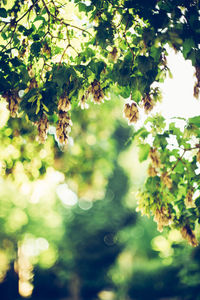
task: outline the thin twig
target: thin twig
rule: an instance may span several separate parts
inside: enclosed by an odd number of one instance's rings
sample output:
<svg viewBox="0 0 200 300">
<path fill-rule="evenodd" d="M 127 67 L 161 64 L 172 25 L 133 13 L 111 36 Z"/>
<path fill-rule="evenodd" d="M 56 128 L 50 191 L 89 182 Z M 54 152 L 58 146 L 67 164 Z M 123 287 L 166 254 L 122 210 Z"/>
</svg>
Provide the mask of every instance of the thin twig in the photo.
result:
<svg viewBox="0 0 200 300">
<path fill-rule="evenodd" d="M 3 29 L 10 23 L 5 23 L 1 30 L 0 29 L 0 34 L 3 30 Z"/>
<path fill-rule="evenodd" d="M 171 172 L 175 169 L 179 162 L 180 161 L 181 161 L 186 151 L 185 149 L 183 153 L 181 156 L 182 157 L 179 157 L 174 165 L 171 170 Z"/>
<path fill-rule="evenodd" d="M 16 31 L 16 28 L 17 24 L 15 24 L 15 27 L 10 38 L 10 39 L 6 45 L 5 45 L 1 51 L 1 52 L 5 51 L 3 50 L 6 49 L 8 45 L 12 43 L 13 38 Z"/>
<path fill-rule="evenodd" d="M 62 62 L 62 60 L 67 50 L 71 45 L 69 43 L 65 48 L 63 52 L 59 63 L 58 68 L 58 70 Z"/>
<path fill-rule="evenodd" d="M 67 23 L 62 19 L 58 18 L 58 17 L 53 15 L 48 8 L 44 0 L 42 0 L 42 1 L 44 5 L 48 15 L 51 16 L 56 20 L 60 22 L 66 26 L 67 27 L 71 27 L 86 33 L 90 35 L 92 35 L 91 33 L 86 30 L 75 25 L 69 24 L 71 23 Z"/>
<path fill-rule="evenodd" d="M 37 0 L 33 3 L 35 4 L 32 4 L 28 10 L 17 20 L 16 19 L 16 23 L 17 23 L 23 19 L 33 8 L 40 0 Z"/>
</svg>

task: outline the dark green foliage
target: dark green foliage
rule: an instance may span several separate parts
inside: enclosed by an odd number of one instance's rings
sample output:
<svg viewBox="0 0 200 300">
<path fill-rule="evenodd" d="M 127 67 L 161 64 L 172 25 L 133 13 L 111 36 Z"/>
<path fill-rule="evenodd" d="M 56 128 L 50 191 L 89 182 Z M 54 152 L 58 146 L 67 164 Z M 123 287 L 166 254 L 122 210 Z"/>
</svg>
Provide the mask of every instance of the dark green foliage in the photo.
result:
<svg viewBox="0 0 200 300">
<path fill-rule="evenodd" d="M 0 94 L 7 102 L 12 117 L 19 116 L 24 120 L 33 122 L 38 128 L 40 141 L 44 142 L 50 125 L 56 126 L 55 136 L 61 149 L 69 142 L 69 134 L 73 117 L 78 124 L 79 118 L 73 116 L 79 106 L 85 108 L 90 100 L 97 104 L 101 104 L 112 95 L 128 98 L 133 105 L 123 111 L 131 124 L 139 119 L 138 104 L 147 114 L 161 98 L 158 84 L 164 82 L 166 76 L 171 74 L 167 64 L 168 46 L 183 54 L 184 58 L 190 60 L 195 68 L 196 82 L 194 88 L 194 96 L 198 99 L 200 88 L 200 52 L 199 48 L 200 28 L 199 1 L 173 0 L 151 0 L 94 1 L 86 2 L 78 0 L 64 2 L 61 6 L 53 1 L 37 0 L 28 2 L 24 0 L 8 1 L 3 0 L 0 5 Z M 199 116 L 186 120 L 182 131 L 173 120 L 167 127 L 163 118 L 156 115 L 148 120 L 151 130 L 143 128 L 133 134 L 139 144 L 139 161 L 142 162 L 150 158 L 151 162 L 148 171 L 148 178 L 140 194 L 139 207 L 144 214 L 153 214 L 157 220 L 160 231 L 164 225 L 178 229 L 193 246 L 198 244 L 193 232 L 200 217 L 196 196 L 199 191 L 198 163 L 200 162 L 200 142 L 193 142 L 193 137 L 200 139 Z M 88 166 L 93 164 L 89 150 L 80 164 L 74 167 L 70 174 L 78 173 L 78 168 L 83 167 L 82 179 L 92 173 Z M 87 126 L 83 124 L 77 136 L 81 136 Z M 149 143 L 147 138 L 152 136 L 152 143 Z M 12 172 L 12 167 L 8 167 L 8 173 Z M 189 159 L 185 153 L 191 153 Z M 42 164 L 39 168 L 45 172 Z M 98 158 L 102 155 L 99 149 Z M 122 191 L 118 189 L 118 194 L 121 195 Z M 106 127 L 103 120 L 101 126 Z M 84 145 L 80 151 L 83 153 Z M 85 122 L 90 122 L 86 117 Z M 175 146 L 171 141 L 175 140 Z"/>
</svg>

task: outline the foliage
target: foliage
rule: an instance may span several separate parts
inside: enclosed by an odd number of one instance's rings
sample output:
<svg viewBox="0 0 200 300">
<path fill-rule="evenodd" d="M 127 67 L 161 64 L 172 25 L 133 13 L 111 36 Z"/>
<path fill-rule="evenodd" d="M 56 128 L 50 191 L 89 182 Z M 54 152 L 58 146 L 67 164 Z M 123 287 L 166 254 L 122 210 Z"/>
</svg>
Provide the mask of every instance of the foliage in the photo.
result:
<svg viewBox="0 0 200 300">
<path fill-rule="evenodd" d="M 177 233 L 168 237 L 158 235 L 155 224 L 152 220 L 135 214 L 131 208 L 127 208 L 125 197 L 131 183 L 126 173 L 119 165 L 119 156 L 124 148 L 124 143 L 130 134 L 129 128 L 120 125 L 118 121 L 112 138 L 115 145 L 112 156 L 113 162 L 106 189 L 106 195 L 96 201 L 79 198 L 77 204 L 72 207 L 67 203 L 68 196 L 61 200 L 58 190 L 63 186 L 64 175 L 48 166 L 44 174 L 33 180 L 30 175 L 23 183 L 18 183 L 17 177 L 25 179 L 26 170 L 26 164 L 22 164 L 25 169 L 13 178 L 12 172 L 1 181 L 0 206 L 1 241 L 0 260 L 0 293 L 6 299 L 23 299 L 28 296 L 33 300 L 37 299 L 60 299 L 68 297 L 75 299 L 105 299 L 107 294 L 118 299 L 124 299 L 129 298 L 144 299 L 144 295 L 147 291 L 150 299 L 157 299 L 169 296 L 185 297 L 187 294 L 187 299 L 198 299 L 199 291 L 199 246 L 194 250 L 189 247 L 185 248 L 180 236 L 176 237 Z M 40 151 L 49 144 L 50 138 L 43 146 L 30 142 L 26 138 L 27 146 L 35 145 L 37 149 L 32 148 L 35 157 L 40 161 Z M 97 155 L 102 141 L 100 138 L 92 150 L 94 158 Z M 110 150 L 104 153 L 104 159 L 110 161 Z M 88 178 L 81 167 L 80 174 L 86 182 Z M 66 153 L 59 152 L 61 165 Z M 51 147 L 48 148 L 46 158 L 52 155 Z M 22 288 L 22 282 L 28 284 L 29 290 Z M 85 134 L 85 141 L 91 134 L 87 130 Z M 67 171 L 65 181 L 70 185 Z M 17 280 L 20 294 L 23 298 L 19 297 L 17 289 Z M 79 126 L 82 122 L 79 115 Z M 17 147 L 17 143 L 13 142 L 13 146 Z M 170 282 L 170 290 L 166 287 Z M 94 117 L 94 124 L 98 118 Z M 31 137 L 31 130 L 27 135 Z M 163 262 L 170 264 L 165 266 Z M 55 141 L 52 137 L 51 142 Z"/>
<path fill-rule="evenodd" d="M 0 94 L 6 100 L 11 117 L 19 116 L 24 120 L 31 121 L 37 126 L 40 141 L 45 142 L 49 124 L 56 125 L 56 137 L 60 146 L 69 144 L 69 134 L 72 124 L 73 113 L 79 107 L 86 108 L 90 99 L 96 104 L 101 104 L 105 99 L 109 99 L 112 93 L 131 100 L 124 106 L 124 114 L 130 123 L 137 122 L 139 115 L 139 104 L 147 114 L 161 98 L 158 83 L 162 82 L 170 71 L 167 65 L 167 45 L 182 53 L 185 59 L 189 59 L 196 70 L 196 83 L 194 87 L 194 96 L 198 99 L 200 86 L 199 38 L 200 34 L 199 11 L 199 1 L 176 0 L 172 1 L 164 0 L 139 1 L 125 0 L 99 1 L 93 0 L 86 2 L 78 0 L 65 2 L 61 4 L 57 1 L 35 0 L 30 1 L 22 0 L 9 1 L 3 0 L 0 5 L 0 72 Z M 186 121 L 184 130 L 179 129 L 174 122 L 166 126 L 162 117 L 155 117 L 149 120 L 152 130 L 141 128 L 136 134 L 140 149 L 139 156 L 140 162 L 150 157 L 151 165 L 148 170 L 149 175 L 139 201 L 139 209 L 146 214 L 153 214 L 159 230 L 166 226 L 179 229 L 183 237 L 194 246 L 198 245 L 194 230 L 199 217 L 199 185 L 198 164 L 200 160 L 199 127 L 199 116 Z M 40 163 L 39 171 L 43 172 L 49 162 Z M 13 171 L 13 162 L 8 162 L 9 173 Z M 152 142 L 147 143 L 146 137 L 152 136 Z M 23 143 L 21 138 L 16 137 L 19 143 Z M 169 146 L 173 138 L 173 148 Z"/>
</svg>

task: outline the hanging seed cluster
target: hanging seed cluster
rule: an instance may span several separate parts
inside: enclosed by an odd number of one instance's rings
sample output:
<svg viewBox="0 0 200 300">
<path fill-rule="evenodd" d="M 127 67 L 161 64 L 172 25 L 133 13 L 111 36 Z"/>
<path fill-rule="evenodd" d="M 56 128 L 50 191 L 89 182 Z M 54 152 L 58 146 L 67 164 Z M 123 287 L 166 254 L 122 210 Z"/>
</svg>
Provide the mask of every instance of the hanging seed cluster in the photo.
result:
<svg viewBox="0 0 200 300">
<path fill-rule="evenodd" d="M 172 186 L 172 181 L 170 177 L 167 172 L 165 172 L 161 174 L 161 178 L 165 186 L 169 187 L 168 188 L 169 190 Z"/>
<path fill-rule="evenodd" d="M 200 164 L 200 148 L 197 153 L 196 158 L 197 162 L 199 162 Z"/>
<path fill-rule="evenodd" d="M 89 89 L 89 92 L 93 93 L 92 94 L 94 103 L 99 104 L 101 104 L 102 103 L 104 98 L 104 94 L 100 84 L 100 82 L 95 79 L 92 83 Z"/>
<path fill-rule="evenodd" d="M 64 95 L 60 97 L 58 104 L 58 110 L 61 111 L 66 112 L 70 110 L 71 108 L 71 104 L 69 100 L 68 96 Z"/>
<path fill-rule="evenodd" d="M 157 148 L 151 148 L 149 154 L 149 156 L 151 160 L 152 166 L 155 168 L 153 169 L 161 168 L 161 162 L 159 154 Z"/>
<path fill-rule="evenodd" d="M 17 115 L 18 110 L 20 101 L 21 99 L 19 97 L 17 92 L 15 91 L 11 91 L 13 92 L 9 92 L 3 95 L 3 97 L 7 102 L 7 107 L 10 112 L 11 117 L 16 117 Z"/>
<path fill-rule="evenodd" d="M 118 60 L 117 59 L 117 57 L 118 51 L 116 47 L 115 46 L 109 54 L 109 58 L 114 61 Z"/>
<path fill-rule="evenodd" d="M 37 88 L 38 86 L 38 84 L 35 78 L 32 78 L 30 81 L 30 83 L 28 89 L 30 90 L 34 88 Z M 26 90 L 25 89 L 25 91 L 26 91 Z"/>
<path fill-rule="evenodd" d="M 142 99 L 142 103 L 145 113 L 149 113 L 153 108 L 154 107 L 154 103 L 153 98 L 149 95 L 151 94 L 146 94 Z"/>
<path fill-rule="evenodd" d="M 47 55 L 48 56 L 52 55 L 51 54 L 51 49 L 48 44 L 48 43 L 45 42 L 42 49 L 43 53 Z"/>
<path fill-rule="evenodd" d="M 188 207 L 193 207 L 194 205 L 193 201 L 193 197 L 194 191 L 192 187 L 191 189 L 189 189 L 186 195 L 185 201 L 185 205 Z"/>
<path fill-rule="evenodd" d="M 67 95 L 64 93 L 60 98 L 58 104 L 58 112 L 59 110 L 58 117 L 58 122 L 56 128 L 56 135 L 60 144 L 64 145 L 67 144 L 69 136 L 69 134 L 71 130 L 72 122 L 68 112 L 71 108 L 71 104 Z"/>
<path fill-rule="evenodd" d="M 46 115 L 44 113 L 41 118 L 37 123 L 36 121 L 36 125 L 38 129 L 38 137 L 40 142 L 43 143 L 44 143 L 47 137 L 47 133 L 49 126 L 49 122 Z"/>
<path fill-rule="evenodd" d="M 195 68 L 196 72 L 195 73 L 197 81 L 195 84 L 194 89 L 194 96 L 197 100 L 199 98 L 200 90 L 200 67 L 198 64 Z"/>
<path fill-rule="evenodd" d="M 128 119 L 128 123 L 130 124 L 132 123 L 136 123 L 138 121 L 139 117 L 139 111 L 136 103 L 134 102 L 130 103 L 132 104 L 127 103 L 125 104 L 124 109 L 124 116 Z"/>
<path fill-rule="evenodd" d="M 155 148 L 151 148 L 149 154 L 149 156 L 151 160 L 151 162 L 149 166 L 147 171 L 148 175 L 148 176 L 153 177 L 158 175 L 158 168 L 159 170 L 162 166 L 159 154 L 157 149 Z M 172 181 L 168 173 L 166 172 L 165 172 L 161 174 L 161 179 L 165 186 L 166 186 L 170 189 L 172 186 Z"/>
<path fill-rule="evenodd" d="M 190 244 L 195 247 L 196 246 L 198 246 L 198 242 L 194 233 L 190 227 L 188 226 L 190 225 L 184 225 L 186 226 L 182 227 L 181 231 L 180 231 L 183 238 L 187 240 L 189 243 Z"/>
<path fill-rule="evenodd" d="M 59 116 L 58 123 L 56 129 L 56 135 L 58 139 L 59 143 L 64 145 L 67 144 L 69 136 L 69 134 L 71 130 L 72 122 L 70 117 L 68 113 L 68 112 L 63 111 L 59 111 Z"/>
<path fill-rule="evenodd" d="M 172 219 L 171 215 L 170 210 L 165 207 L 161 207 L 160 209 L 157 208 L 155 212 L 154 219 L 154 220 L 157 224 L 158 231 L 162 232 L 163 231 L 163 227 L 166 226 L 167 226 L 171 223 Z"/>
<path fill-rule="evenodd" d="M 88 89 L 86 92 L 81 98 L 78 105 L 79 107 L 80 105 L 81 109 L 88 109 L 89 107 L 89 106 L 86 102 L 89 96 L 89 92 L 90 93 Z"/>
<path fill-rule="evenodd" d="M 157 172 L 156 168 L 151 165 L 153 164 L 150 164 L 147 171 L 148 176 L 153 177 L 157 176 L 158 173 Z"/>
</svg>

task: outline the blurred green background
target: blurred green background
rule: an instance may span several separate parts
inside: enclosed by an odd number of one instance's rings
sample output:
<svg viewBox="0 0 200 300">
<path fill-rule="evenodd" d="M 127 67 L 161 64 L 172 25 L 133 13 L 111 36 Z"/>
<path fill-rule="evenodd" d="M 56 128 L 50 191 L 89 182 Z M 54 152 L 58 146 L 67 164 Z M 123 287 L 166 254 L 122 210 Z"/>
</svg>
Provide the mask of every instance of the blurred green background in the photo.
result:
<svg viewBox="0 0 200 300">
<path fill-rule="evenodd" d="M 176 230 L 172 230 L 169 235 L 166 230 L 161 234 L 156 230 L 156 225 L 151 218 L 142 217 L 136 212 L 137 202 L 137 192 L 145 180 L 147 163 L 139 164 L 136 146 L 131 142 L 130 137 L 135 129 L 128 126 L 121 116 L 123 102 L 113 96 L 112 100 L 100 106 L 91 105 L 87 111 L 75 110 L 72 115 L 73 126 L 69 145 L 67 150 L 60 148 L 55 138 L 55 127 L 50 128 L 47 142 L 43 146 L 35 142 L 36 128 L 21 119 L 9 119 L 5 102 L 0 101 L 0 173 L 0 300 L 18 300 L 26 298 L 33 300 L 110 300 L 169 299 L 174 300 L 183 299 L 200 300 L 200 247 L 193 248 L 187 245 Z"/>
</svg>

